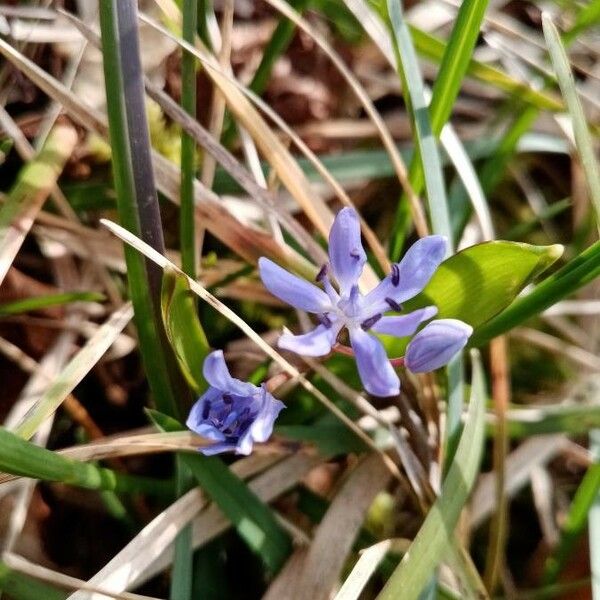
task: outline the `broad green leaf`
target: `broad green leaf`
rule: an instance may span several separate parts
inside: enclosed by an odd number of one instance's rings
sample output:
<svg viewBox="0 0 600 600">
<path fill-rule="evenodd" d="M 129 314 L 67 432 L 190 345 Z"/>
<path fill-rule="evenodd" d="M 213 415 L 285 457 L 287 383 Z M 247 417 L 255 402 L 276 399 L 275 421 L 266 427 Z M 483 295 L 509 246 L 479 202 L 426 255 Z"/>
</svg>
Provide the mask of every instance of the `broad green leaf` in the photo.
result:
<svg viewBox="0 0 600 600">
<path fill-rule="evenodd" d="M 210 349 L 206 336 L 197 315 L 195 296 L 191 291 L 185 278 L 173 270 L 167 268 L 164 272 L 161 297 L 161 310 L 166 333 L 174 349 L 180 368 L 186 379 L 197 394 L 201 392 L 207 387 L 202 375 L 202 364 Z"/>
<path fill-rule="evenodd" d="M 477 476 L 483 449 L 485 422 L 485 408 L 486 394 L 484 377 L 478 353 L 473 351 L 473 377 L 470 403 L 465 426 L 455 456 L 444 481 L 440 495 L 433 504 L 409 549 L 377 598 L 377 600 L 409 600 L 418 598 L 421 592 L 433 574 L 438 563 L 453 545 L 453 532 Z"/>
<path fill-rule="evenodd" d="M 442 263 L 422 293 L 404 304 L 406 311 L 432 304 L 438 307 L 437 318 L 457 318 L 476 327 L 487 321 L 511 303 L 523 288 L 558 259 L 562 253 L 562 245 L 535 246 L 522 243 L 502 241 L 492 241 L 472 246 L 454 255 Z"/>
<path fill-rule="evenodd" d="M 181 453 L 181 460 L 190 470 L 200 486 L 212 499 L 236 527 L 237 531 L 250 547 L 259 554 L 269 569 L 275 573 L 283 564 L 291 551 L 291 540 L 286 531 L 282 529 L 270 508 L 265 504 L 217 457 L 208 457 L 201 454 L 187 454 Z M 161 431 L 177 431 L 182 429 L 181 423 L 157 411 L 148 410 L 149 417 Z"/>
<path fill-rule="evenodd" d="M 471 339 L 470 344 L 474 346 L 480 346 L 493 338 L 506 332 L 573 293 L 585 285 L 596 279 L 600 274 L 600 242 L 596 242 L 578 256 L 536 286 L 534 290 L 528 294 L 515 300 L 504 310 L 477 329 Z M 552 251 L 553 246 L 549 246 L 548 250 Z"/>
<path fill-rule="evenodd" d="M 68 458 L 27 441 L 0 427 L 0 471 L 15 475 L 47 481 L 54 481 L 94 490 L 104 490 L 129 493 L 145 493 L 163 496 L 172 496 L 171 481 L 159 480 L 119 473 L 110 469 L 98 467 L 92 464 Z"/>
<path fill-rule="evenodd" d="M 75 302 L 101 302 L 105 300 L 105 295 L 93 292 L 68 292 L 27 298 L 6 303 L 0 305 L 0 317 L 19 314 L 67 304 Z"/>
</svg>

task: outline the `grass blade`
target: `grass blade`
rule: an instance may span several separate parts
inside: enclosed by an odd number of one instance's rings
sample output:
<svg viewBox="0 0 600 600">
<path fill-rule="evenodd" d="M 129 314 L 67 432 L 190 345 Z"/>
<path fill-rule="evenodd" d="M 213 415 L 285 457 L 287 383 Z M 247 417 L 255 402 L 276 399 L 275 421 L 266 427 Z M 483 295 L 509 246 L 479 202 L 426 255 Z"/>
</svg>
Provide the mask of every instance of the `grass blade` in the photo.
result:
<svg viewBox="0 0 600 600">
<path fill-rule="evenodd" d="M 251 548 L 259 554 L 272 572 L 276 572 L 284 563 L 291 550 L 291 541 L 289 536 L 280 526 L 269 507 L 265 504 L 217 457 L 208 457 L 201 454 L 181 454 L 180 459 L 190 471 L 200 486 L 222 510 L 227 517 L 236 525 L 238 532 Z M 154 411 L 149 411 L 149 415 L 156 426 L 162 431 L 178 431 L 183 427 L 174 420 Z"/>
<path fill-rule="evenodd" d="M 0 282 L 1 284 L 44 202 L 52 191 L 65 164 L 75 147 L 77 140 L 76 130 L 70 126 L 61 125 L 54 128 L 40 152 L 35 159 L 23 167 L 0 212 Z"/>
<path fill-rule="evenodd" d="M 445 186 L 437 143 L 432 131 L 428 106 L 425 96 L 425 90 L 415 51 L 408 27 L 403 15 L 400 0 L 387 0 L 387 10 L 392 32 L 392 41 L 404 96 L 411 121 L 416 147 L 423 169 L 432 228 L 435 233 L 446 236 L 448 240 L 452 240 L 450 218 L 446 201 Z M 394 237 L 390 246 L 390 256 L 393 261 L 398 260 L 401 249 Z"/>
<path fill-rule="evenodd" d="M 114 177 L 120 219 L 124 226 L 143 237 L 154 248 L 164 251 L 161 224 L 150 156 L 150 149 L 145 111 L 137 35 L 137 7 L 129 0 L 120 2 L 106 0 L 100 3 L 100 20 L 108 115 Z M 126 248 L 126 258 L 131 297 L 135 311 L 135 319 L 140 338 L 140 348 L 155 401 L 165 412 L 175 414 L 177 410 L 172 377 L 180 375 L 175 369 L 167 367 L 174 362 L 163 328 L 160 312 L 160 298 L 161 270 L 143 260 L 138 254 Z M 129 72 L 123 71 L 126 63 Z"/>
<path fill-rule="evenodd" d="M 431 100 L 428 108 L 433 136 L 437 138 L 441 135 L 442 129 L 450 117 L 454 103 L 458 95 L 463 78 L 468 68 L 488 2 L 488 0 L 465 0 L 460 7 L 455 24 L 444 50 L 437 77 L 433 86 Z M 417 154 L 413 159 L 410 170 L 410 180 L 416 193 L 420 193 L 427 173 L 424 169 L 426 161 L 419 159 L 420 148 L 417 144 Z M 432 216 L 435 231 L 444 235 L 450 235 L 450 224 L 444 224 L 445 230 L 437 229 Z M 394 240 L 391 248 L 399 248 L 399 241 Z M 395 231 L 395 237 L 402 236 L 403 232 Z"/>
<path fill-rule="evenodd" d="M 15 475 L 48 481 L 55 481 L 92 490 L 105 490 L 123 493 L 145 493 L 161 496 L 172 496 L 172 482 L 124 474 L 115 471 L 65 457 L 29 442 L 0 427 L 0 470 Z"/>
<path fill-rule="evenodd" d="M 409 549 L 377 598 L 379 600 L 394 600 L 398 598 L 405 600 L 416 599 L 430 578 L 436 566 L 453 542 L 452 533 L 478 473 L 483 449 L 486 394 L 484 376 L 478 353 L 474 352 L 472 356 L 473 360 L 473 373 L 471 397 L 466 423 L 452 464 L 444 481 L 440 495 L 433 505 Z"/>
<path fill-rule="evenodd" d="M 17 572 L 9 568 L 4 562 L 0 562 L 0 591 L 5 592 L 16 600 L 39 600 L 42 598 L 45 600 L 65 600 L 66 593 L 51 586 L 40 582 L 35 579 Z"/>
<path fill-rule="evenodd" d="M 561 42 L 558 32 L 549 15 L 543 13 L 542 20 L 544 33 L 553 65 L 569 112 L 572 120 L 573 130 L 576 146 L 580 156 L 593 207 L 596 213 L 597 226 L 600 233 L 600 175 L 591 137 L 581 103 L 579 99 L 565 50 Z"/>
<path fill-rule="evenodd" d="M 69 292 L 45 295 L 21 299 L 3 304 L 0 304 L 0 317 L 20 314 L 32 311 L 37 311 L 52 307 L 61 306 L 76 302 L 101 302 L 105 300 L 105 295 L 94 292 L 81 292 Z"/>
<path fill-rule="evenodd" d="M 183 129 L 181 136 L 181 164 L 180 239 L 182 270 L 192 278 L 196 278 L 196 257 L 194 183 L 196 167 L 196 147 L 195 140 Z M 195 119 L 196 113 L 196 65 L 194 56 L 182 49 L 181 70 L 181 107 L 190 117 Z M 193 44 L 195 39 L 198 16 L 198 4 L 196 0 L 184 0 L 183 5 L 182 31 L 183 39 L 189 43 Z"/>
<path fill-rule="evenodd" d="M 51 414 L 55 412 L 66 397 L 95 365 L 110 347 L 133 316 L 131 305 L 126 303 L 112 315 L 95 333 L 84 346 L 71 360 L 43 395 L 28 412 L 20 423 L 15 429 L 16 434 L 27 439 L 31 438 L 38 428 Z"/>
</svg>

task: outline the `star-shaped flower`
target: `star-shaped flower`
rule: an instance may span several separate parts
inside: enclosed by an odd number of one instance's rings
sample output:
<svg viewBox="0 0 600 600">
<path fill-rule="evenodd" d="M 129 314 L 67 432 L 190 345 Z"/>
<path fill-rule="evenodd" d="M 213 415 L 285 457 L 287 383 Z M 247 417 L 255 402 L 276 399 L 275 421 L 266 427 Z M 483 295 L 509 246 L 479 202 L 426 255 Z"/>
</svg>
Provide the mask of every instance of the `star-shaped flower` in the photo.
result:
<svg viewBox="0 0 600 600">
<path fill-rule="evenodd" d="M 260 276 L 265 286 L 273 295 L 297 308 L 317 315 L 320 324 L 309 333 L 295 336 L 285 332 L 279 339 L 278 346 L 305 356 L 318 357 L 330 353 L 342 329 L 347 329 L 361 380 L 366 390 L 373 395 L 386 397 L 399 394 L 400 382 L 380 340 L 369 331 L 401 337 L 413 335 L 421 324 L 435 316 L 438 307 L 428 306 L 403 315 L 385 316 L 388 311 L 402 312 L 401 303 L 412 298 L 424 289 L 445 256 L 447 243 L 443 236 L 433 235 L 422 238 L 410 247 L 400 262 L 392 265 L 391 273 L 366 295 L 360 294 L 358 282 L 366 262 L 366 255 L 362 246 L 358 215 L 352 208 L 344 208 L 337 215 L 331 229 L 329 239 L 329 264 L 324 265 L 316 279 L 323 289 L 290 273 L 265 257 L 259 259 Z M 442 319 L 430 322 L 409 342 L 404 360 L 406 367 L 413 372 L 431 371 L 447 363 L 466 343 L 473 329 L 464 322 L 454 319 Z M 337 283 L 337 290 L 331 283 L 329 272 Z"/>
<path fill-rule="evenodd" d="M 274 423 L 280 411 L 285 407 L 283 403 L 272 396 L 264 385 L 260 387 L 231 377 L 223 356 L 223 352 L 219 350 L 213 352 L 206 357 L 203 367 L 203 374 L 210 387 L 193 406 L 186 422 L 187 427 L 199 435 L 216 443 L 200 448 L 203 454 L 210 455 L 234 450 L 237 454 L 249 455 L 252 450 L 254 442 L 265 442 L 271 435 Z"/>
</svg>

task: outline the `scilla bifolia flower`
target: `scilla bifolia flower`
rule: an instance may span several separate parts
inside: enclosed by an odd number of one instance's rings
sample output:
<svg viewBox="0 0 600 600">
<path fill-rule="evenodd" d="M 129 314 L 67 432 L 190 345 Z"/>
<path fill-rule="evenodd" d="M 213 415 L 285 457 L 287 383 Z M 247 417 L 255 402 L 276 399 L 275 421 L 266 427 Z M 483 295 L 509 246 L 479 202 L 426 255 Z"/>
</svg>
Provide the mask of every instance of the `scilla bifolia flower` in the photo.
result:
<svg viewBox="0 0 600 600">
<path fill-rule="evenodd" d="M 309 333 L 296 336 L 285 333 L 279 339 L 279 347 L 304 355 L 314 357 L 326 355 L 337 345 L 337 337 L 344 327 L 348 330 L 350 342 L 363 385 L 368 392 L 377 396 L 391 396 L 399 393 L 400 381 L 379 339 L 369 331 L 401 337 L 413 335 L 419 326 L 437 314 L 436 306 L 428 306 L 404 315 L 384 316 L 387 311 L 401 312 L 401 304 L 422 291 L 444 258 L 446 250 L 446 238 L 436 235 L 422 238 L 411 247 L 400 262 L 392 265 L 391 273 L 366 295 L 359 293 L 358 281 L 367 259 L 361 241 L 358 215 L 353 209 L 344 208 L 337 214 L 329 235 L 329 264 L 324 265 L 316 279 L 323 289 L 293 275 L 265 257 L 259 260 L 260 275 L 265 286 L 275 296 L 299 309 L 316 314 L 320 324 Z M 443 319 L 430 322 L 408 344 L 404 364 L 413 372 L 431 371 L 447 363 L 466 343 L 472 331 L 469 325 L 455 319 Z M 337 283 L 337 290 L 332 286 L 329 273 Z"/>
<path fill-rule="evenodd" d="M 265 386 L 258 387 L 231 377 L 223 356 L 222 351 L 214 351 L 206 357 L 203 367 L 203 374 L 210 387 L 198 400 L 191 409 L 186 425 L 197 434 L 215 442 L 200 449 L 203 454 L 210 455 L 234 450 L 238 454 L 248 455 L 252 450 L 254 442 L 265 442 L 271 435 L 275 419 L 284 407 L 283 403 L 275 398 L 267 391 Z"/>
</svg>

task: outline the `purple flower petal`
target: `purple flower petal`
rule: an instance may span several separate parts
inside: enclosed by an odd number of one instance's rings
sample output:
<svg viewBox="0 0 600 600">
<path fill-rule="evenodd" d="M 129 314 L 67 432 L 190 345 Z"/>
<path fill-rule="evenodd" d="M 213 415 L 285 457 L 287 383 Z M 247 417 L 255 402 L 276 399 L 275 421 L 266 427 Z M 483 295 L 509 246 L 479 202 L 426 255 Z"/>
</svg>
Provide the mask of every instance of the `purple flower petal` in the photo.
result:
<svg viewBox="0 0 600 600">
<path fill-rule="evenodd" d="M 347 295 L 352 287 L 356 284 L 362 272 L 366 259 L 366 255 L 362 246 L 360 231 L 360 223 L 357 212 L 351 208 L 345 207 L 337 214 L 331 229 L 329 237 L 329 254 L 332 271 L 339 285 L 343 295 Z"/>
<path fill-rule="evenodd" d="M 311 331 L 305 334 L 295 336 L 286 332 L 278 339 L 278 346 L 283 349 L 291 351 L 301 355 L 315 357 L 324 356 L 330 352 L 341 327 L 335 323 L 330 326 L 320 325 Z"/>
<path fill-rule="evenodd" d="M 378 339 L 359 328 L 350 328 L 350 341 L 355 354 L 359 374 L 364 387 L 372 395 L 384 397 L 393 396 L 399 394 L 400 388 L 400 381 L 389 360 L 381 343 Z"/>
<path fill-rule="evenodd" d="M 221 442 L 213 444 L 199 448 L 199 452 L 206 456 L 210 456 L 226 452 L 236 451 L 238 443 L 231 441 L 233 442 L 226 441 L 228 442 Z M 249 454 L 250 452 L 246 453 Z"/>
<path fill-rule="evenodd" d="M 240 380 L 233 378 L 230 374 L 224 359 L 223 353 L 220 349 L 209 354 L 205 359 L 203 366 L 203 374 L 204 378 L 212 387 L 216 388 L 222 392 L 233 394 L 240 396 L 250 396 L 255 392 L 256 388 L 252 384 L 241 382 Z"/>
<path fill-rule="evenodd" d="M 373 307 L 373 313 L 388 311 L 390 307 L 385 298 L 391 298 L 395 303 L 400 303 L 413 297 L 423 290 L 444 258 L 447 246 L 446 238 L 438 235 L 423 237 L 410 247 L 400 262 L 393 266 L 392 273 L 383 280 L 365 297 L 364 306 Z"/>
<path fill-rule="evenodd" d="M 200 433 L 199 429 L 205 421 L 204 414 L 206 405 L 211 403 L 218 399 L 221 395 L 221 391 L 211 386 L 193 405 L 186 421 L 186 426 L 199 435 L 206 437 L 205 433 Z M 211 439 L 216 439 L 218 438 L 211 437 Z"/>
<path fill-rule="evenodd" d="M 264 285 L 269 292 L 281 300 L 299 309 L 314 313 L 322 313 L 331 308 L 331 301 L 325 292 L 313 284 L 290 273 L 267 258 L 261 257 L 258 262 L 260 276 Z"/>
<path fill-rule="evenodd" d="M 433 321 L 424 327 L 408 344 L 405 359 L 406 368 L 415 373 L 432 371 L 448 363 L 454 355 L 463 348 L 472 332 L 472 327 L 459 320 L 453 319 L 443 319 Z"/>
<path fill-rule="evenodd" d="M 401 337 L 412 335 L 421 323 L 432 318 L 437 312 L 437 307 L 433 306 L 429 306 L 404 315 L 394 316 L 385 316 L 378 320 L 371 328 L 374 332 Z"/>
<path fill-rule="evenodd" d="M 281 411 L 285 406 L 282 402 L 274 398 L 271 394 L 267 392 L 266 388 L 263 385 L 262 392 L 261 408 L 256 418 L 250 427 L 249 432 L 253 440 L 257 442 L 265 442 L 272 434 L 274 423 Z"/>
</svg>

